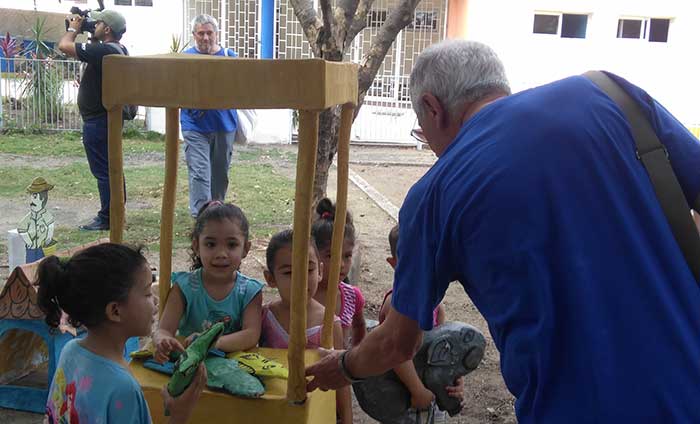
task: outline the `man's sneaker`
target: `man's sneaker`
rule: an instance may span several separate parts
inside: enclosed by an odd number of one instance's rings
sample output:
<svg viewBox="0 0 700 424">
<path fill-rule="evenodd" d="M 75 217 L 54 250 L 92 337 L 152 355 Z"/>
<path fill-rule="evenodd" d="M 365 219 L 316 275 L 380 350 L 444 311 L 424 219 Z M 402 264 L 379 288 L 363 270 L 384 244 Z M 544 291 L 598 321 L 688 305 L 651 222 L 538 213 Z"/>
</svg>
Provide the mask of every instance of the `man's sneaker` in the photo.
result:
<svg viewBox="0 0 700 424">
<path fill-rule="evenodd" d="M 104 231 L 109 230 L 109 221 L 99 217 L 95 217 L 92 222 L 88 224 L 79 226 L 79 229 L 83 230 L 92 231 Z"/>
</svg>

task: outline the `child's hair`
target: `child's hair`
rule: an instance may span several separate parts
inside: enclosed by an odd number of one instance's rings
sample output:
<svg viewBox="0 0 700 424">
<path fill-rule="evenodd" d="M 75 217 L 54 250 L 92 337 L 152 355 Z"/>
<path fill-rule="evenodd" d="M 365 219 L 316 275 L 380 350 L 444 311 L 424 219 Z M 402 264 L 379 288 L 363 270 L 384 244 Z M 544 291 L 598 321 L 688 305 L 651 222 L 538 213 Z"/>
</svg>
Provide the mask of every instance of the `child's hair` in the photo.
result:
<svg viewBox="0 0 700 424">
<path fill-rule="evenodd" d="M 397 256 L 397 246 L 399 234 L 399 224 L 396 224 L 390 231 L 388 237 L 389 244 L 392 257 L 396 258 Z"/>
<path fill-rule="evenodd" d="M 271 273 L 273 272 L 275 263 L 274 262 L 276 253 L 281 249 L 285 247 L 292 246 L 293 242 L 293 229 L 288 229 L 279 232 L 273 235 L 268 244 L 266 251 L 266 263 L 268 271 Z M 317 260 L 320 259 L 318 253 L 316 243 L 313 236 L 310 237 L 310 248 L 309 254 L 313 254 L 316 255 Z"/>
<path fill-rule="evenodd" d="M 311 231 L 312 235 L 315 239 L 318 249 L 323 250 L 330 246 L 333 232 L 333 225 L 335 217 L 336 209 L 335 205 L 327 198 L 323 198 L 317 204 L 316 209 L 317 219 L 313 222 Z M 347 210 L 345 222 L 344 239 L 354 243 L 356 239 L 355 229 L 351 213 Z"/>
<path fill-rule="evenodd" d="M 237 206 L 231 203 L 223 203 L 220 201 L 210 201 L 200 208 L 190 236 L 192 241 L 198 240 L 206 224 L 211 220 L 222 221 L 226 219 L 237 222 L 244 237 L 244 241 L 248 243 L 249 237 L 249 223 L 243 211 Z M 200 257 L 191 249 L 190 254 L 192 262 L 191 270 L 193 271 L 203 266 Z"/>
<path fill-rule="evenodd" d="M 89 328 L 97 326 L 106 320 L 105 309 L 110 302 L 121 302 L 127 299 L 129 291 L 135 282 L 135 275 L 139 268 L 148 262 L 143 256 L 141 247 L 136 248 L 114 243 L 105 243 L 86 248 L 69 258 L 60 258 L 56 256 L 50 256 L 41 261 L 38 267 L 38 305 L 45 314 L 45 321 L 51 327 L 59 327 L 62 309 L 68 314 L 70 323 L 76 327 L 83 325 Z"/>
</svg>

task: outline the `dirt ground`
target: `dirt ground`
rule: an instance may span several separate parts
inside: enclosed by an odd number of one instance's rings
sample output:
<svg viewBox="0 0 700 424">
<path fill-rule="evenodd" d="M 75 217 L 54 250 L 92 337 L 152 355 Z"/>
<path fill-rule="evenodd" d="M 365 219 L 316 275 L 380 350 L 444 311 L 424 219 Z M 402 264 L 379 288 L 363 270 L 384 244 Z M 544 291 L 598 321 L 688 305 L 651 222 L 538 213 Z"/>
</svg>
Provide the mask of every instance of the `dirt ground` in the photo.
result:
<svg viewBox="0 0 700 424">
<path fill-rule="evenodd" d="M 487 349 L 484 359 L 478 369 L 466 377 L 465 406 L 460 416 L 449 418 L 448 423 L 514 423 L 513 398 L 506 389 L 500 373 L 498 353 L 489 334 L 486 323 L 459 285 L 455 283 L 449 289 L 444 300 L 446 307 L 448 320 L 462 321 L 473 325 L 482 331 L 487 339 Z M 395 220 L 355 185 L 350 185 L 348 205 L 354 216 L 360 245 L 359 254 L 359 278 L 357 282 L 367 300 L 365 316 L 375 320 L 384 294 L 392 285 L 392 271 L 385 259 L 389 254 L 387 235 L 390 229 L 395 224 Z M 362 147 L 353 146 L 351 150 L 351 170 L 364 179 L 395 206 L 400 207 L 408 190 L 429 168 L 435 159 L 431 151 L 412 148 Z M 51 199 L 60 214 L 55 214 L 61 225 L 76 225 L 90 217 L 97 205 L 97 199 L 91 204 L 72 204 Z M 251 252 L 242 265 L 243 272 L 254 277 L 262 278 L 266 240 L 254 240 Z M 25 206 L 17 204 L 8 199 L 0 199 L 0 231 L 4 232 L 24 215 Z M 0 409 L 0 423 L 41 423 L 39 416 Z M 177 251 L 174 255 L 173 269 L 185 269 L 188 265 L 186 251 Z M 0 276 L 3 282 L 7 274 L 7 254 L 0 255 Z M 356 407 L 355 423 L 375 423 Z M 278 168 L 292 177 L 294 173 L 294 164 L 278 163 Z M 336 174 L 332 172 L 329 179 L 328 192 L 330 197 L 334 198 Z M 157 257 L 151 257 L 152 263 L 157 263 Z M 12 160 L 22 162 L 20 157 Z M 242 147 L 251 150 L 257 147 Z M 296 149 L 292 146 L 283 148 Z"/>
</svg>

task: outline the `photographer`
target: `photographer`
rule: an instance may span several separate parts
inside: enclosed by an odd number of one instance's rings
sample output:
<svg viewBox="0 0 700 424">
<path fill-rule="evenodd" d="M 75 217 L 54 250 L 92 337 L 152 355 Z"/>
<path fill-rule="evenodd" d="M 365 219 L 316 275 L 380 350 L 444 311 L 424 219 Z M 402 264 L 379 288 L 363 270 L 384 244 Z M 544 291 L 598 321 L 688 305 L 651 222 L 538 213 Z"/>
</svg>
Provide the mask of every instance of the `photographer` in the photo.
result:
<svg viewBox="0 0 700 424">
<path fill-rule="evenodd" d="M 66 32 L 59 42 L 58 49 L 68 56 L 78 59 L 86 64 L 80 80 L 78 95 L 78 105 L 83 121 L 83 142 L 90 170 L 97 181 L 101 207 L 96 217 L 88 224 L 79 227 L 84 230 L 109 230 L 110 195 L 108 165 L 108 138 L 107 113 L 102 103 L 102 60 L 104 56 L 114 54 L 128 54 L 126 48 L 118 42 L 126 30 L 125 18 L 119 13 L 112 10 L 104 10 L 100 12 L 92 12 L 90 17 L 94 22 L 94 26 L 86 25 L 84 16 L 76 16 L 71 19 Z M 84 31 L 94 32 L 91 43 L 75 43 L 76 37 Z"/>
</svg>

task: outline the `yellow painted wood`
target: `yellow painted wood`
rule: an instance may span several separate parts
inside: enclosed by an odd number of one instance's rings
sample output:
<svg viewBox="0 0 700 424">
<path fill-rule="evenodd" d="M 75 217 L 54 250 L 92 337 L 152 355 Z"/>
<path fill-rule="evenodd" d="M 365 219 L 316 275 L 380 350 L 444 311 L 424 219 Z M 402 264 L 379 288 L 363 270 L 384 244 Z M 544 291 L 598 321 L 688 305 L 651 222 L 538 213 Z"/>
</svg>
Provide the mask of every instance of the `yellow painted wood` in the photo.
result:
<svg viewBox="0 0 700 424">
<path fill-rule="evenodd" d="M 333 324 L 335 313 L 339 279 L 341 257 L 347 207 L 347 197 L 349 174 L 349 144 L 354 108 L 353 104 L 346 104 L 342 106 L 337 155 L 337 178 L 336 207 L 331 248 L 331 259 L 326 297 L 326 304 L 321 342 L 322 347 L 329 348 L 333 346 Z"/>
<path fill-rule="evenodd" d="M 110 241 L 117 243 L 122 243 L 125 218 L 125 201 L 123 167 L 122 130 L 122 105 L 116 105 L 108 111 L 108 168 L 110 192 Z"/>
<path fill-rule="evenodd" d="M 177 182 L 177 173 L 179 146 L 179 110 L 175 108 L 166 108 L 166 136 L 165 159 L 165 177 L 162 202 L 160 236 L 160 252 L 172 252 L 174 224 L 174 217 Z M 161 254 L 159 268 L 160 281 L 164 280 L 165 284 L 159 284 L 159 315 L 163 312 L 170 288 L 170 277 L 172 269 L 172 254 Z"/>
<path fill-rule="evenodd" d="M 316 154 L 318 142 L 319 112 L 302 110 L 299 114 L 299 147 L 297 164 L 295 204 L 293 229 L 294 233 L 292 250 L 293 254 L 290 329 L 290 338 L 288 352 L 290 367 L 287 395 L 290 402 L 300 402 L 306 399 L 306 387 L 304 357 L 306 342 L 307 304 L 308 249 L 310 240 L 312 202 L 313 198 L 313 183 L 315 174 Z"/>
<path fill-rule="evenodd" d="M 190 423 L 214 423 L 218 424 L 235 423 L 311 423 L 326 424 L 335 422 L 335 395 L 333 391 L 324 392 L 319 390 L 309 393 L 307 400 L 303 406 L 296 406 L 287 401 L 286 391 L 287 381 L 279 378 L 262 378 L 267 392 L 261 399 L 246 399 L 206 389 L 196 404 Z M 159 391 L 168 383 L 169 376 L 144 368 L 141 361 L 133 360 L 129 366 L 131 371 L 142 387 L 154 424 L 167 423 L 163 413 L 163 401 Z M 268 358 L 273 359 L 287 366 L 286 350 L 259 348 L 253 350 Z M 314 350 L 306 350 L 304 353 L 306 362 L 312 363 L 318 360 L 318 353 Z"/>
<path fill-rule="evenodd" d="M 106 108 L 124 104 L 137 104 L 147 106 L 190 108 L 221 109 L 234 107 L 251 109 L 284 108 L 319 110 L 340 104 L 357 102 L 357 65 L 349 63 L 329 62 L 319 59 L 293 60 L 269 60 L 233 59 L 221 56 L 181 54 L 129 57 L 121 55 L 111 55 L 103 59 L 103 79 L 110 84 L 103 84 L 103 102 Z"/>
</svg>

